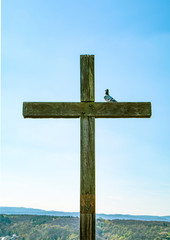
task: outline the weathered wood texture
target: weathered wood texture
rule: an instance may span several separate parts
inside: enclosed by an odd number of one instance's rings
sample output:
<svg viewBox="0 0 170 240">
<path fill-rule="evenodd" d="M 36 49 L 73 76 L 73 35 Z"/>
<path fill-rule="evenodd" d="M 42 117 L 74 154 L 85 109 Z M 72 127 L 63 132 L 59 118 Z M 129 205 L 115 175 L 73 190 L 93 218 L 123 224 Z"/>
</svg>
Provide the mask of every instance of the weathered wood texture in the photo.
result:
<svg viewBox="0 0 170 240">
<path fill-rule="evenodd" d="M 81 101 L 94 101 L 95 95 L 94 75 L 94 55 L 81 55 L 80 58 L 80 70 L 81 92 Z"/>
<path fill-rule="evenodd" d="M 96 238 L 94 229 L 95 229 L 96 220 L 95 218 L 95 214 L 80 214 L 80 221 L 81 225 L 80 232 L 80 240 L 95 240 Z"/>
<path fill-rule="evenodd" d="M 94 55 L 81 55 L 81 74 L 80 78 L 81 92 L 81 105 L 85 107 L 81 108 L 81 162 L 80 185 L 80 240 L 95 240 L 95 230 L 96 226 L 95 211 L 95 117 L 90 116 L 85 116 L 88 111 L 93 111 L 92 105 L 88 105 L 87 102 L 94 104 L 95 97 L 94 92 Z M 83 104 L 84 100 L 86 103 Z"/>
<path fill-rule="evenodd" d="M 24 102 L 23 107 L 23 114 L 24 118 L 78 118 L 82 116 L 89 116 L 97 118 L 147 118 L 151 117 L 151 102 L 118 102 L 114 103 L 96 102 L 62 102 Z"/>
<path fill-rule="evenodd" d="M 89 239 L 90 240 L 94 240 L 95 238 L 95 118 L 93 117 L 81 117 L 81 169 L 80 182 L 81 180 L 80 189 L 80 239 L 83 240 Z"/>
</svg>

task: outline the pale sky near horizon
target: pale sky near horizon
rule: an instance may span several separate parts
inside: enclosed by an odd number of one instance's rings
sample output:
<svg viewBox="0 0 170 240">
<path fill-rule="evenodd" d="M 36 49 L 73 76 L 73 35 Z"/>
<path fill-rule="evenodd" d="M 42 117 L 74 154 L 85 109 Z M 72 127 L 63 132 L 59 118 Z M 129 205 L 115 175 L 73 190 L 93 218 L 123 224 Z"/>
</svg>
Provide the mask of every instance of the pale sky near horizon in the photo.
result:
<svg viewBox="0 0 170 240">
<path fill-rule="evenodd" d="M 80 102 L 80 54 L 95 54 L 95 96 L 97 102 L 102 102 L 105 88 L 109 88 L 112 96 L 120 102 L 138 102 L 152 101 L 152 119 L 96 119 L 96 213 L 129 214 L 170 215 L 170 114 L 169 110 L 170 100 L 170 72 L 169 67 L 170 57 L 170 0 L 107 0 L 103 1 L 91 0 L 82 1 L 78 0 L 67 1 L 51 0 L 47 1 L 33 0 L 26 1 L 12 0 L 1 0 L 1 7 L 1 96 L 1 148 L 1 193 L 0 206 L 27 207 L 60 211 L 79 211 L 80 161 L 80 119 L 24 119 L 22 115 L 22 101 L 31 101 Z"/>
</svg>

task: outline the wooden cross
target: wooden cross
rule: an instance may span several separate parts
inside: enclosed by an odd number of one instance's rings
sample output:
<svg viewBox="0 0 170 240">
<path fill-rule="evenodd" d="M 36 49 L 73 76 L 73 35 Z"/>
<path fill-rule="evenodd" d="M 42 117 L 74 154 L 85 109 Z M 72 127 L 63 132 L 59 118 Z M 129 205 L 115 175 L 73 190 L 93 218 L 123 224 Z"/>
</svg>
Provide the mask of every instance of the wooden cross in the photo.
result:
<svg viewBox="0 0 170 240">
<path fill-rule="evenodd" d="M 151 102 L 117 102 L 113 103 L 101 102 L 95 102 L 94 66 L 94 55 L 80 55 L 80 70 L 81 92 L 81 102 L 23 102 L 23 114 L 24 118 L 80 118 L 81 126 L 81 162 L 80 185 L 80 240 L 94 240 L 95 238 L 95 164 L 95 118 L 147 118 L 151 117 Z"/>
</svg>

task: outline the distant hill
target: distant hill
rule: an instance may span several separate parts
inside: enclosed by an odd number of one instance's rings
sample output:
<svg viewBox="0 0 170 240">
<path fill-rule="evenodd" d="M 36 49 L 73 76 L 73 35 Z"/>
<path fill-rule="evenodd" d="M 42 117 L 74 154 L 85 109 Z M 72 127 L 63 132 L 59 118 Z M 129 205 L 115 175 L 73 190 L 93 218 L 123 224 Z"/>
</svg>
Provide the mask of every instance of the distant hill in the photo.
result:
<svg viewBox="0 0 170 240">
<path fill-rule="evenodd" d="M 28 208 L 20 207 L 0 207 L 0 214 L 4 214 L 27 215 L 37 215 L 56 216 L 62 216 L 66 217 L 68 216 L 75 217 L 79 217 L 79 212 L 69 212 L 51 211 L 47 211 L 39 209 Z M 170 222 L 170 216 L 160 216 L 142 215 L 131 215 L 113 214 L 96 214 L 96 217 L 110 220 L 118 219 L 119 220 L 131 220 L 150 221 L 161 221 Z"/>
</svg>

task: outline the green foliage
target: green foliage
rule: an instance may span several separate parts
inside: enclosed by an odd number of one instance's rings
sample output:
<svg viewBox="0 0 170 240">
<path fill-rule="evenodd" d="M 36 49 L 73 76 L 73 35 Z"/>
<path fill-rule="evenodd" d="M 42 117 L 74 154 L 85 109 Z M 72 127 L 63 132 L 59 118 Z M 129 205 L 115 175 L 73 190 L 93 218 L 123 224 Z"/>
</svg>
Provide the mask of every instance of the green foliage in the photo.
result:
<svg viewBox="0 0 170 240">
<path fill-rule="evenodd" d="M 0 215 L 2 220 L 0 226 L 1 231 L 0 233 L 0 237 L 3 236 L 7 236 L 7 235 L 11 236 L 15 233 L 18 237 L 17 240 L 30 240 L 28 239 L 35 240 L 60 240 L 73 239 L 77 240 L 78 239 L 79 231 L 79 218 L 63 217 L 40 216 L 22 215 Z"/>
<path fill-rule="evenodd" d="M 131 240 L 164 240 L 168 239 L 170 240 L 170 223 L 168 222 L 157 222 L 151 221 L 153 222 L 144 221 L 124 220 L 109 220 L 98 219 L 97 226 L 98 226 L 97 231 L 98 235 L 104 239 L 107 240 L 124 240 L 122 239 Z M 98 231 L 99 228 L 99 233 Z M 102 228 L 102 233 L 101 231 Z"/>
<path fill-rule="evenodd" d="M 18 235 L 18 240 L 69 240 L 79 240 L 79 219 L 72 217 L 65 217 L 43 216 L 19 215 L 0 215 L 0 237 L 9 235 L 10 237 L 14 234 Z M 170 222 L 150 222 L 144 221 L 122 220 L 110 220 L 98 219 L 97 222 L 96 240 L 144 240 L 170 240 Z"/>
</svg>

